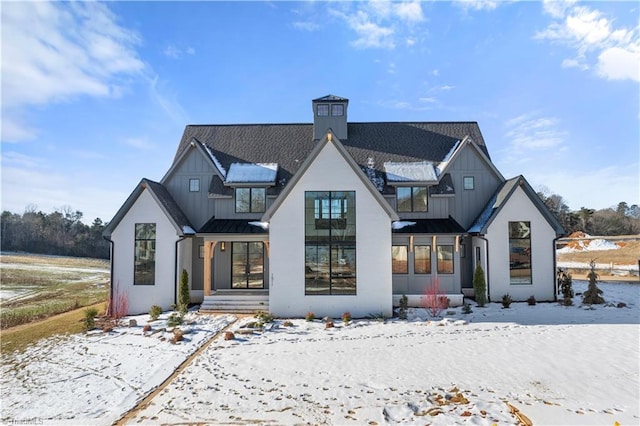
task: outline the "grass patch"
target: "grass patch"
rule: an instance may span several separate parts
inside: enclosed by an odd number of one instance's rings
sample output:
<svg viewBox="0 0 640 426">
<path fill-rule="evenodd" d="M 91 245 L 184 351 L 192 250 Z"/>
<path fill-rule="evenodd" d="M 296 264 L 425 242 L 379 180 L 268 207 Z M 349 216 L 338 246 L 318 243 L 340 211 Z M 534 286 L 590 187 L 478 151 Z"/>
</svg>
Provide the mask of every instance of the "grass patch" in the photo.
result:
<svg viewBox="0 0 640 426">
<path fill-rule="evenodd" d="M 85 316 L 85 308 L 80 308 L 40 321 L 34 322 L 10 329 L 2 331 L 2 338 L 0 341 L 0 350 L 3 355 L 12 353 L 16 351 L 22 351 L 28 346 L 35 343 L 41 339 L 61 334 L 72 334 L 82 332 L 84 328 L 83 320 Z M 104 315 L 106 307 L 106 303 L 100 303 L 91 306 L 98 309 L 99 315 Z"/>
</svg>

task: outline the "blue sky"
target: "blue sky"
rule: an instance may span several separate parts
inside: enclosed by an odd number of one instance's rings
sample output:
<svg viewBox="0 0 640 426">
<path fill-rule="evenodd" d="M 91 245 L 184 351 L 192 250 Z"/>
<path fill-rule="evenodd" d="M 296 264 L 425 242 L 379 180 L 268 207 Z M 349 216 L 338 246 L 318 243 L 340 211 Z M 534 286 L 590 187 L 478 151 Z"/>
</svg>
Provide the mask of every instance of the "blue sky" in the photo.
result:
<svg viewBox="0 0 640 426">
<path fill-rule="evenodd" d="M 349 98 L 349 121 L 478 121 L 493 160 L 506 178 L 523 174 L 537 190 L 544 189 L 563 196 L 571 209 L 611 207 L 622 201 L 639 204 L 640 48 L 639 4 L 635 2 L 503 2 L 482 0 L 451 2 L 115 2 L 104 3 L 2 2 L 2 209 L 22 214 L 27 206 L 48 212 L 68 206 L 83 212 L 85 221 L 110 220 L 141 178 L 160 180 L 170 165 L 186 124 L 269 123 L 312 122 L 311 100 L 329 93 Z"/>
</svg>

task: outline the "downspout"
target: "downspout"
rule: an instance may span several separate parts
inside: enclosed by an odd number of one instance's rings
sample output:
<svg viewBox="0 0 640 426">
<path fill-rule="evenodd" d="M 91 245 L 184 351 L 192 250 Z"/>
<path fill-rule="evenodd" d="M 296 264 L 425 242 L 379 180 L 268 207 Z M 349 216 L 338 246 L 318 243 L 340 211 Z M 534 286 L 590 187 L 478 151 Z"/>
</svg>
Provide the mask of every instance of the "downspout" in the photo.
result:
<svg viewBox="0 0 640 426">
<path fill-rule="evenodd" d="M 113 287 L 114 273 L 114 261 L 113 259 L 115 242 L 108 237 L 104 236 L 103 235 L 103 239 L 107 241 L 109 243 L 110 247 L 110 293 L 109 302 L 113 300 L 113 291 L 114 285 Z M 106 312 L 107 316 L 110 312 Z M 110 307 L 110 302 L 108 307 L 109 309 Z"/>
<path fill-rule="evenodd" d="M 491 303 L 490 296 L 490 277 L 489 256 L 489 241 L 484 237 L 479 234 L 476 237 L 486 242 L 486 274 L 487 278 L 486 282 L 487 288 L 487 301 Z"/>
<path fill-rule="evenodd" d="M 174 276 L 175 280 L 174 287 L 174 305 L 176 305 L 177 307 L 178 299 L 177 301 L 178 293 L 177 295 L 179 282 L 178 271 L 178 244 L 183 241 L 188 237 L 186 236 L 181 236 L 175 243 L 175 247 L 174 270 Z"/>
<path fill-rule="evenodd" d="M 557 276 L 558 278 L 557 257 L 557 242 L 561 237 L 562 236 L 557 236 L 553 241 L 553 259 L 554 275 L 553 273 L 554 279 L 554 301 L 558 300 L 557 296 L 558 294 L 558 281 Z"/>
</svg>

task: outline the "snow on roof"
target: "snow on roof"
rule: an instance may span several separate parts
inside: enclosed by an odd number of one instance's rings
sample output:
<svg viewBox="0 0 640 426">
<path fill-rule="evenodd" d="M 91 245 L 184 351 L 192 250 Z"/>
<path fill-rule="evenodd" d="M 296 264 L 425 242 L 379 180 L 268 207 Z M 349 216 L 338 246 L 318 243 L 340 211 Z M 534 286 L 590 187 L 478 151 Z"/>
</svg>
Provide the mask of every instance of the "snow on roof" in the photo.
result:
<svg viewBox="0 0 640 426">
<path fill-rule="evenodd" d="M 269 226 L 269 222 L 259 221 L 251 221 L 247 223 L 250 225 L 260 227 L 265 230 L 268 230 Z"/>
<path fill-rule="evenodd" d="M 443 159 L 441 160 L 436 169 L 436 170 L 439 176 L 440 175 L 450 160 L 453 155 L 453 154 L 457 149 L 460 146 L 461 142 L 459 139 L 453 146 Z"/>
<path fill-rule="evenodd" d="M 208 154 L 211 158 L 218 170 L 221 173 L 223 180 L 226 176 L 226 171 L 225 169 L 209 148 L 206 144 L 202 144 L 202 145 Z"/>
<path fill-rule="evenodd" d="M 190 226 L 186 226 L 186 225 L 182 227 L 183 233 L 187 235 L 195 235 L 196 233 L 196 231 Z"/>
<path fill-rule="evenodd" d="M 275 182 L 278 167 L 278 163 L 232 163 L 226 177 L 226 183 L 271 183 Z"/>
<path fill-rule="evenodd" d="M 496 206 L 497 197 L 498 196 L 494 195 L 487 205 L 483 211 L 472 226 L 468 231 L 470 233 L 480 233 L 487 223 L 493 212 Z"/>
<path fill-rule="evenodd" d="M 407 226 L 411 226 L 416 225 L 416 222 L 406 221 L 396 221 L 392 222 L 392 229 L 396 230 L 401 229 Z"/>
<path fill-rule="evenodd" d="M 387 181 L 392 182 L 412 182 L 437 181 L 437 176 L 436 171 L 432 163 L 427 161 L 420 162 L 384 162 L 384 168 L 387 175 Z"/>
</svg>

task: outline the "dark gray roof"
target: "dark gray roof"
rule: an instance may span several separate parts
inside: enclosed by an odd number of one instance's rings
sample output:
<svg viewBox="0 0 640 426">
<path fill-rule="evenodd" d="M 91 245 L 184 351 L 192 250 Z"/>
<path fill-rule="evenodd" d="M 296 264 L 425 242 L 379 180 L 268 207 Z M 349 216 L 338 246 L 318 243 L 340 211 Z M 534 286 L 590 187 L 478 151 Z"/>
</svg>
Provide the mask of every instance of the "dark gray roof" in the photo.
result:
<svg viewBox="0 0 640 426">
<path fill-rule="evenodd" d="M 519 175 L 502 183 L 468 231 L 469 233 L 478 234 L 485 234 L 489 226 L 504 206 L 505 206 L 517 187 L 520 186 L 531 201 L 538 210 L 545 218 L 557 235 L 562 235 L 565 231 L 560 223 L 557 219 L 540 198 L 523 176 Z"/>
<path fill-rule="evenodd" d="M 408 222 L 414 222 L 417 224 L 406 226 L 400 229 L 393 229 L 391 233 L 398 234 L 462 234 L 466 233 L 465 229 L 456 221 L 451 217 L 444 219 L 404 219 Z"/>
<path fill-rule="evenodd" d="M 135 188 L 113 218 L 104 229 L 103 235 L 109 237 L 113 231 L 146 188 L 151 193 L 153 198 L 157 201 L 165 213 L 176 229 L 178 235 L 193 234 L 191 225 L 187 217 L 164 186 L 157 182 L 143 178 Z"/>
<path fill-rule="evenodd" d="M 343 102 L 348 101 L 348 99 L 334 95 L 329 94 L 329 95 L 324 96 L 316 99 L 313 99 L 313 102 Z"/>
<path fill-rule="evenodd" d="M 202 226 L 198 233 L 218 234 L 267 234 L 268 231 L 259 226 L 249 224 L 250 220 L 230 219 L 217 219 L 213 216 L 209 221 Z"/>
<path fill-rule="evenodd" d="M 187 125 L 175 156 L 176 160 L 194 138 L 208 146 L 211 152 L 227 171 L 233 162 L 267 163 L 279 163 L 279 169 L 276 181 L 280 185 L 287 183 L 296 172 L 316 144 L 313 138 L 313 124 L 249 124 L 247 125 Z M 380 122 L 378 123 L 348 123 L 348 138 L 341 141 L 347 151 L 361 167 L 365 167 L 373 160 L 373 168 L 380 173 L 384 173 L 383 162 L 402 162 L 430 161 L 436 163 L 442 161 L 458 141 L 470 136 L 488 156 L 478 124 L 474 122 Z"/>
<path fill-rule="evenodd" d="M 453 181 L 451 176 L 448 172 L 441 177 L 440 181 L 437 185 L 429 187 L 429 191 L 431 195 L 441 196 L 450 195 L 455 195 L 455 189 L 453 185 Z"/>
</svg>

